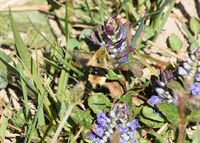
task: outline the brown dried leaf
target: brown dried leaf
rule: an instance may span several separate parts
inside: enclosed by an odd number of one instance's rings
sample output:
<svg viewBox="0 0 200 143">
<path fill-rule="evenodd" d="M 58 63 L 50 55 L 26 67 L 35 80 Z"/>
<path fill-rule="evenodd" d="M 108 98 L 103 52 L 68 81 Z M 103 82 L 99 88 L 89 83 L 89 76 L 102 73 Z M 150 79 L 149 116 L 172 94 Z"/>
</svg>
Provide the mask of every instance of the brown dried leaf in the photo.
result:
<svg viewBox="0 0 200 143">
<path fill-rule="evenodd" d="M 112 96 L 114 98 L 118 98 L 124 94 L 124 91 L 122 87 L 119 83 L 120 82 L 114 81 L 110 82 L 106 82 L 104 85 L 108 88 L 110 92 L 110 96 Z"/>
</svg>

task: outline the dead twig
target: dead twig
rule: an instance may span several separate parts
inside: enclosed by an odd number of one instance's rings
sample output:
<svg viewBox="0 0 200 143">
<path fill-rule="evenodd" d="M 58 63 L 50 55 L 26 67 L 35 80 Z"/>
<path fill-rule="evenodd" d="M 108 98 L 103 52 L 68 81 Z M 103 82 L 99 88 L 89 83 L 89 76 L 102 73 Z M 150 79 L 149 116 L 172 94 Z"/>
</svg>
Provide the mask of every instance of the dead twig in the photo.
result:
<svg viewBox="0 0 200 143">
<path fill-rule="evenodd" d="M 50 5 L 40 5 L 30 6 L 26 5 L 28 6 L 21 6 L 15 7 L 11 7 L 11 9 L 13 12 L 28 11 L 39 11 L 48 12 L 50 8 Z M 4 8 L 2 9 L 0 9 L 0 12 L 8 12 L 9 10 L 7 7 L 6 9 Z"/>
</svg>

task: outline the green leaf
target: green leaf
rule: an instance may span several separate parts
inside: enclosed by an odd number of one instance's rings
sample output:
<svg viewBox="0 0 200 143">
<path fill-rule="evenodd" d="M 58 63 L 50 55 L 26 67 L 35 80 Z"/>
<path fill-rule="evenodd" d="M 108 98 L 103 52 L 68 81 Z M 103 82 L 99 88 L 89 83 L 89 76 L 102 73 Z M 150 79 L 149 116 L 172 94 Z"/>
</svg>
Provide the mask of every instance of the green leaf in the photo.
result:
<svg viewBox="0 0 200 143">
<path fill-rule="evenodd" d="M 142 105 L 138 107 L 137 106 L 135 107 L 133 108 L 135 109 L 131 108 L 134 110 L 132 110 L 134 118 L 135 117 L 136 117 L 140 115 L 141 113 L 141 111 L 143 107 Z"/>
<path fill-rule="evenodd" d="M 184 32 L 186 37 L 187 37 L 188 41 L 190 44 L 190 51 L 191 51 L 195 48 L 199 46 L 199 42 L 196 40 L 192 34 L 188 29 L 186 25 L 182 25 L 184 26 L 180 29 L 183 29 Z"/>
<path fill-rule="evenodd" d="M 177 106 L 173 104 L 171 104 L 167 102 L 165 102 L 157 104 L 157 106 L 159 110 L 160 111 L 161 111 L 163 115 L 167 118 L 168 121 L 172 123 L 172 124 L 177 126 L 179 122 L 179 112 Z"/>
<path fill-rule="evenodd" d="M 22 110 L 18 112 L 17 112 L 13 118 L 12 117 L 11 121 L 14 126 L 19 128 L 23 128 L 26 123 L 25 117 L 22 111 Z"/>
<path fill-rule="evenodd" d="M 123 77 L 122 76 L 122 75 L 116 73 L 111 69 L 109 69 L 108 72 L 107 76 L 106 74 L 106 79 L 111 80 L 118 80 Z"/>
<path fill-rule="evenodd" d="M 160 27 L 160 23 L 164 21 L 162 21 L 163 11 L 165 7 L 168 3 L 168 1 L 163 2 L 165 3 L 158 3 L 157 9 L 158 13 L 157 13 L 151 17 L 151 25 L 153 28 L 155 32 L 156 30 L 159 34 L 161 28 L 163 27 Z"/>
<path fill-rule="evenodd" d="M 59 112 L 58 115 L 60 117 L 60 119 L 64 118 L 64 116 L 67 110 L 67 108 L 69 106 L 69 103 L 65 101 L 64 99 L 63 100 L 59 99 L 61 101 L 59 106 L 58 109 L 59 108 Z M 64 97 L 63 97 L 64 98 Z"/>
<path fill-rule="evenodd" d="M 153 37 L 155 33 L 154 32 L 153 28 L 149 26 L 146 26 L 144 29 L 144 39 L 142 40 L 146 41 L 152 37 Z"/>
<path fill-rule="evenodd" d="M 81 99 L 82 99 L 83 95 L 84 95 L 85 87 L 84 83 L 82 82 L 77 83 L 73 88 L 72 88 L 70 92 L 70 96 L 72 101 L 77 102 Z"/>
<path fill-rule="evenodd" d="M 86 29 L 82 30 L 80 35 L 79 36 L 79 40 L 80 40 L 84 39 L 88 37 L 92 31 L 92 29 Z"/>
<path fill-rule="evenodd" d="M 89 113 L 85 111 L 82 111 L 78 110 L 80 111 L 76 111 L 72 113 L 70 114 L 72 115 L 70 115 L 77 125 L 78 124 L 79 124 L 84 127 L 88 129 L 90 129 L 92 124 L 92 120 L 93 118 Z"/>
<path fill-rule="evenodd" d="M 78 40 L 74 39 L 69 39 L 69 47 L 73 49 L 80 46 L 80 44 Z"/>
<path fill-rule="evenodd" d="M 164 119 L 155 113 L 155 112 L 152 108 L 145 106 L 144 108 L 143 106 L 142 113 L 144 117 L 155 121 L 164 122 Z"/>
<path fill-rule="evenodd" d="M 2 51 L 0 51 L 0 58 L 1 58 L 8 62 L 8 63 L 11 62 L 11 58 L 5 53 Z"/>
<path fill-rule="evenodd" d="M 107 108 L 110 108 L 111 107 L 111 103 L 107 96 L 101 93 L 93 93 L 93 95 L 91 95 L 88 99 L 88 103 L 89 107 L 93 110 L 94 113 L 99 113 L 103 112 L 107 110 Z"/>
<path fill-rule="evenodd" d="M 199 143 L 200 141 L 200 135 L 199 137 L 200 133 L 200 130 L 198 129 L 196 130 L 194 130 L 190 131 L 190 135 L 188 135 L 191 140 L 192 138 L 192 143 Z"/>
<path fill-rule="evenodd" d="M 8 84 L 7 78 L 5 76 L 1 75 L 1 72 L 0 74 L 0 89 L 6 88 Z M 1 67 L 1 62 L 0 65 Z"/>
<path fill-rule="evenodd" d="M 190 122 L 200 122 L 200 111 L 195 111 L 197 112 L 192 112 L 191 114 L 187 116 L 187 121 Z"/>
<path fill-rule="evenodd" d="M 156 132 L 152 130 L 153 131 L 149 131 L 148 134 L 150 134 L 156 137 L 157 141 L 158 139 L 160 143 L 163 143 L 167 141 L 164 141 L 164 140 L 163 136 L 162 136 Z"/>
<path fill-rule="evenodd" d="M 153 120 L 146 118 L 141 115 L 140 114 L 139 119 L 140 121 L 149 127 L 154 128 L 158 128 L 162 127 L 164 123 L 162 122 L 153 121 Z"/>
<path fill-rule="evenodd" d="M 142 143 L 152 143 L 146 139 L 142 138 L 139 138 L 139 141 L 137 142 Z"/>
<path fill-rule="evenodd" d="M 178 52 L 180 51 L 183 46 L 183 43 L 179 37 L 174 33 L 172 34 L 168 37 L 168 39 L 169 45 L 172 50 Z"/>
<path fill-rule="evenodd" d="M 200 22 L 196 17 L 192 17 L 189 22 L 189 25 L 192 32 L 196 35 L 200 33 Z"/>
<path fill-rule="evenodd" d="M 124 102 L 126 104 L 130 107 L 132 106 L 132 95 L 130 93 L 129 95 L 125 95 L 120 98 L 120 101 Z"/>
<path fill-rule="evenodd" d="M 169 81 L 171 82 L 167 83 L 167 87 L 172 90 L 175 95 L 178 95 L 183 93 L 184 91 L 184 89 L 181 84 L 177 81 Z"/>
</svg>

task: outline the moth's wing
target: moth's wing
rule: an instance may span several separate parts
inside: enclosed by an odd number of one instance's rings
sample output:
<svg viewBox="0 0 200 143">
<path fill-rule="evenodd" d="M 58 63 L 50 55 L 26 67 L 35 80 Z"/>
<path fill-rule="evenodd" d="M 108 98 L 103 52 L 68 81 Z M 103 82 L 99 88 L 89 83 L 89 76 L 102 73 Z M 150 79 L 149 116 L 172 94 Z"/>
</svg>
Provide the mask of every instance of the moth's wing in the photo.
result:
<svg viewBox="0 0 200 143">
<path fill-rule="evenodd" d="M 103 68 L 107 69 L 115 67 L 113 65 L 114 61 L 113 60 L 108 53 L 105 47 L 100 47 L 95 53 L 91 59 L 89 61 L 87 65 L 90 66 Z"/>
<path fill-rule="evenodd" d="M 138 59 L 131 56 L 129 56 L 129 61 L 120 65 L 119 67 L 123 70 L 126 71 L 131 71 L 134 75 L 136 77 L 142 77 L 143 73 L 143 70 L 144 66 Z"/>
<path fill-rule="evenodd" d="M 94 52 L 85 52 L 78 50 L 74 50 L 72 54 L 72 58 L 73 64 L 74 65 L 81 68 L 86 67 L 89 61 L 90 61 L 94 54 Z"/>
</svg>

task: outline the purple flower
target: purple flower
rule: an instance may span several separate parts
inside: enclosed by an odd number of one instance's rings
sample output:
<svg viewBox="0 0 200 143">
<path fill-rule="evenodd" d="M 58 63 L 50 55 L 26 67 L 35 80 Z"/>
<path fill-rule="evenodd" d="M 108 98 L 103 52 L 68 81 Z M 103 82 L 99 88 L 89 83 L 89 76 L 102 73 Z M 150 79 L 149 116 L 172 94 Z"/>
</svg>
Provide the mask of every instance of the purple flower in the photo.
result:
<svg viewBox="0 0 200 143">
<path fill-rule="evenodd" d="M 119 142 L 126 142 L 131 138 L 126 134 L 122 134 L 121 136 L 122 140 Z"/>
<path fill-rule="evenodd" d="M 97 123 L 94 124 L 93 132 L 87 137 L 88 139 L 93 141 L 93 143 L 103 143 L 107 142 L 112 138 L 114 133 L 116 129 L 118 129 L 120 134 L 120 143 L 135 143 L 136 129 L 137 131 L 138 125 L 138 120 L 136 119 L 129 121 L 129 114 L 128 106 L 123 104 L 122 104 L 115 106 L 109 113 L 107 117 L 105 112 L 97 115 Z"/>
<path fill-rule="evenodd" d="M 97 123 L 103 127 L 106 127 L 107 123 L 110 123 L 111 121 L 106 115 L 105 113 L 101 113 L 97 115 Z"/>
<path fill-rule="evenodd" d="M 95 133 L 100 137 L 102 137 L 104 133 L 105 129 L 105 127 L 104 129 L 101 125 L 95 124 L 94 123 Z"/>
<path fill-rule="evenodd" d="M 119 124 L 118 127 L 120 133 L 123 134 L 127 132 L 129 131 L 127 130 L 129 130 L 127 126 L 122 124 Z"/>
<path fill-rule="evenodd" d="M 159 97 L 161 96 L 152 95 L 150 98 L 149 100 L 148 98 L 148 102 L 153 106 L 157 105 L 159 103 L 163 102 L 163 98 Z"/>
<path fill-rule="evenodd" d="M 123 52 L 126 48 L 127 45 L 126 44 L 123 40 L 122 42 L 121 42 L 117 45 L 116 46 L 118 52 Z"/>
<path fill-rule="evenodd" d="M 149 99 L 149 102 L 154 106 L 159 103 L 163 101 L 164 100 L 165 100 L 171 103 L 173 101 L 173 97 L 171 93 L 170 94 L 170 90 L 167 86 L 168 83 L 177 79 L 175 77 L 172 70 L 168 69 L 164 69 L 160 71 L 160 79 L 155 82 L 157 83 L 154 83 L 154 87 L 153 85 L 154 90 L 159 97 L 158 97 L 154 95 Z"/>
<path fill-rule="evenodd" d="M 135 137 L 136 129 L 135 131 L 131 131 L 127 132 L 127 135 L 132 138 Z"/>
<path fill-rule="evenodd" d="M 94 140 L 92 139 L 96 138 L 96 135 L 93 133 L 89 133 L 91 134 L 87 137 L 89 140 Z"/>
<path fill-rule="evenodd" d="M 90 38 L 93 43 L 98 45 L 101 46 L 105 46 L 106 49 L 111 57 L 121 63 L 127 62 L 128 60 L 128 54 L 131 52 L 133 52 L 133 48 L 127 45 L 127 35 L 129 35 L 130 31 L 128 24 L 122 24 L 122 23 L 119 18 L 114 17 L 110 17 L 107 21 L 105 21 L 104 25 L 101 25 L 96 28 L 91 34 Z"/>
<path fill-rule="evenodd" d="M 172 103 L 176 105 L 177 105 L 177 99 L 173 99 Z"/>
<path fill-rule="evenodd" d="M 200 73 L 197 73 L 195 76 L 195 79 L 198 83 L 200 80 Z"/>
<path fill-rule="evenodd" d="M 124 62 L 128 62 L 128 57 L 126 56 L 127 57 L 123 57 L 119 59 L 119 62 L 124 63 Z"/>
<path fill-rule="evenodd" d="M 130 127 L 132 131 L 136 131 L 136 130 L 138 127 L 139 126 L 138 119 L 134 119 L 134 120 L 128 123 L 127 126 Z"/>
<path fill-rule="evenodd" d="M 113 111 L 128 110 L 128 106 L 123 104 L 119 104 L 121 105 L 116 105 L 113 109 Z"/>
<path fill-rule="evenodd" d="M 96 140 L 93 141 L 93 143 L 100 143 L 100 140 L 102 140 L 98 137 L 94 139 Z"/>
<path fill-rule="evenodd" d="M 121 26 L 120 33 L 119 37 L 118 35 L 116 36 L 120 39 L 117 40 L 123 39 L 126 39 L 126 35 L 124 26 Z"/>
<path fill-rule="evenodd" d="M 111 119 L 115 119 L 116 117 L 116 115 L 115 110 L 114 112 L 113 110 L 109 112 L 109 115 Z"/>
<path fill-rule="evenodd" d="M 193 96 L 194 95 L 199 95 L 200 93 L 200 83 L 198 82 L 196 82 L 190 86 L 190 90 Z"/>
</svg>

